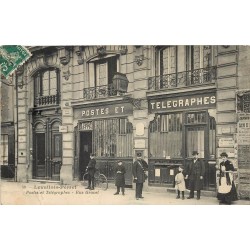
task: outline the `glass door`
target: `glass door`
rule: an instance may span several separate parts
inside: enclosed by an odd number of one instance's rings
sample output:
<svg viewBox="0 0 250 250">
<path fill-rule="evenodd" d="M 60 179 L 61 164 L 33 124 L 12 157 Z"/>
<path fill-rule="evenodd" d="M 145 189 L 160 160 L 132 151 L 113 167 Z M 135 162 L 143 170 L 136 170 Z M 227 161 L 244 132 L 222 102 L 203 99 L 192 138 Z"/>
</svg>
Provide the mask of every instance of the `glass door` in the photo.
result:
<svg viewBox="0 0 250 250">
<path fill-rule="evenodd" d="M 188 158 L 192 158 L 192 153 L 194 150 L 199 152 L 199 158 L 205 158 L 205 127 L 203 126 L 191 126 L 186 128 L 186 155 Z"/>
<path fill-rule="evenodd" d="M 200 111 L 198 112 L 186 113 L 185 126 L 185 164 L 187 167 L 193 157 L 192 154 L 193 151 L 197 151 L 199 154 L 199 158 L 204 161 L 205 168 L 204 185 L 204 189 L 209 189 L 211 180 L 210 168 L 209 163 L 210 150 L 209 145 L 210 141 L 209 132 L 209 117 L 207 111 Z"/>
</svg>

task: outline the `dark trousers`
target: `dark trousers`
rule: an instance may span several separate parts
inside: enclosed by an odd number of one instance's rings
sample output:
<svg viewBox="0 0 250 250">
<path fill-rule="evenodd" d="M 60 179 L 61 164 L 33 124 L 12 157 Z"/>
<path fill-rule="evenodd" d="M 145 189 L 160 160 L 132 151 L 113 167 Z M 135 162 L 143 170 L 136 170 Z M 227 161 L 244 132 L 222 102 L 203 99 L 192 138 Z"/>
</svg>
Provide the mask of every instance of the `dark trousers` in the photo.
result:
<svg viewBox="0 0 250 250">
<path fill-rule="evenodd" d="M 179 198 L 180 196 L 180 191 L 178 190 L 177 189 L 178 195 Z M 184 199 L 184 191 L 181 191 L 182 192 L 182 196 Z"/>
<path fill-rule="evenodd" d="M 191 190 L 190 191 L 189 197 L 193 198 L 194 196 L 194 190 L 193 189 Z M 202 191 L 198 190 L 197 191 L 197 198 L 200 198 L 200 192 Z"/>
<path fill-rule="evenodd" d="M 142 195 L 143 183 L 136 183 L 136 198 L 138 198 L 142 197 Z"/>
<path fill-rule="evenodd" d="M 121 192 L 120 191 L 121 188 L 122 194 L 124 194 L 125 190 L 124 186 L 119 187 L 121 186 L 117 186 L 117 193 Z"/>
<path fill-rule="evenodd" d="M 94 175 L 92 175 L 88 174 L 88 187 L 94 189 Z"/>
</svg>

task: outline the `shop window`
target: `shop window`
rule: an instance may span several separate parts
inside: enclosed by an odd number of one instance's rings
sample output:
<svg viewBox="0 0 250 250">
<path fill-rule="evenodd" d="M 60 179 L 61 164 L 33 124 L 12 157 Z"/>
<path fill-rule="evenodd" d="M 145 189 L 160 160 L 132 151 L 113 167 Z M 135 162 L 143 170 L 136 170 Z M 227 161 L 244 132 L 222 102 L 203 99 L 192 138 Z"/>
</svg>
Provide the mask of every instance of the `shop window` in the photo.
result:
<svg viewBox="0 0 250 250">
<path fill-rule="evenodd" d="M 59 74 L 57 69 L 49 69 L 44 71 L 40 71 L 34 76 L 34 80 L 35 100 L 35 106 L 49 105 L 54 104 L 58 104 L 59 102 Z"/>
<path fill-rule="evenodd" d="M 155 120 L 150 123 L 149 144 L 150 142 L 150 157 L 161 157 L 180 158 L 182 155 L 182 113 L 177 113 L 173 114 L 156 115 Z"/>
<path fill-rule="evenodd" d="M 188 113 L 187 116 L 187 124 L 196 124 L 205 123 L 206 121 L 206 112 L 196 112 L 192 113 Z"/>
<path fill-rule="evenodd" d="M 118 119 L 110 119 L 98 120 L 93 122 L 93 144 L 94 152 L 97 157 L 131 157 L 132 155 L 133 144 L 132 137 L 132 124 L 128 122 L 126 118 Z"/>
<path fill-rule="evenodd" d="M 8 165 L 8 134 L 1 134 L 1 148 L 0 146 L 1 150 L 0 154 L 1 156 L 0 160 L 1 165 Z"/>
</svg>

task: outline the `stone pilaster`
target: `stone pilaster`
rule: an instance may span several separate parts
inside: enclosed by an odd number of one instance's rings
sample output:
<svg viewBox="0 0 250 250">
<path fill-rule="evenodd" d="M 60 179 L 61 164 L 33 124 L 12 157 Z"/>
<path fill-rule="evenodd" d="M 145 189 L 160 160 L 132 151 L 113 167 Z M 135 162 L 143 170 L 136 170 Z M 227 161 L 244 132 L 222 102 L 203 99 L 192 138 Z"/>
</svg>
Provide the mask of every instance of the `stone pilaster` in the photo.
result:
<svg viewBox="0 0 250 250">
<path fill-rule="evenodd" d="M 134 88 L 133 97 L 136 101 L 140 100 L 140 106 L 135 107 L 133 114 L 134 118 L 133 120 L 134 134 L 133 139 L 134 137 L 134 156 L 137 152 L 141 152 L 145 160 L 148 161 L 148 107 L 146 99 L 146 92 L 148 89 L 148 78 L 150 69 L 149 48 L 146 46 L 134 46 L 134 77 L 133 75 L 134 83 Z M 149 188 L 148 187 L 148 183 L 146 180 L 145 185 L 145 189 Z"/>
<path fill-rule="evenodd" d="M 74 140 L 73 131 L 73 113 L 71 105 L 72 95 L 72 81 L 73 59 L 73 52 L 71 48 L 65 47 L 58 47 L 59 58 L 62 65 L 61 89 L 61 98 L 62 120 L 62 127 L 66 128 L 66 132 L 62 132 L 62 142 L 63 140 L 62 148 L 63 156 L 61 169 L 60 176 L 60 181 L 64 184 L 68 184 L 72 183 L 73 179 L 73 161 L 74 163 L 73 154 L 73 138 Z M 78 61 L 81 55 L 80 51 L 78 51 L 77 57 Z"/>
<path fill-rule="evenodd" d="M 235 138 L 236 128 L 237 123 L 236 114 L 236 101 L 235 94 L 237 87 L 238 58 L 238 46 L 217 46 L 217 104 L 216 108 L 217 112 L 216 118 L 217 132 L 217 157 L 219 160 L 219 156 L 222 151 L 226 151 L 231 159 L 235 164 L 235 149 L 233 145 L 228 146 L 224 146 L 222 142 L 224 138 L 230 140 Z M 219 164 L 219 162 L 216 163 Z"/>
</svg>

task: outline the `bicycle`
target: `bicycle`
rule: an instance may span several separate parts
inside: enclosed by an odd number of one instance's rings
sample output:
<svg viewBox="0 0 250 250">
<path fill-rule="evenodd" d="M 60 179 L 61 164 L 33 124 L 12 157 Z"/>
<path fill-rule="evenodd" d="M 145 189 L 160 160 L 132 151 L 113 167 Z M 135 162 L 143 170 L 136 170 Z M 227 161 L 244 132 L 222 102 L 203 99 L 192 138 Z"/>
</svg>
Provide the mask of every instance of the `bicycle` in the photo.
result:
<svg viewBox="0 0 250 250">
<path fill-rule="evenodd" d="M 94 176 L 94 187 L 97 188 L 104 190 L 104 191 L 107 190 L 108 186 L 108 182 L 107 177 L 103 174 L 101 174 L 99 169 L 96 169 Z M 86 172 L 83 176 L 82 186 L 83 185 L 85 187 L 89 186 L 88 185 L 88 172 Z"/>
</svg>

